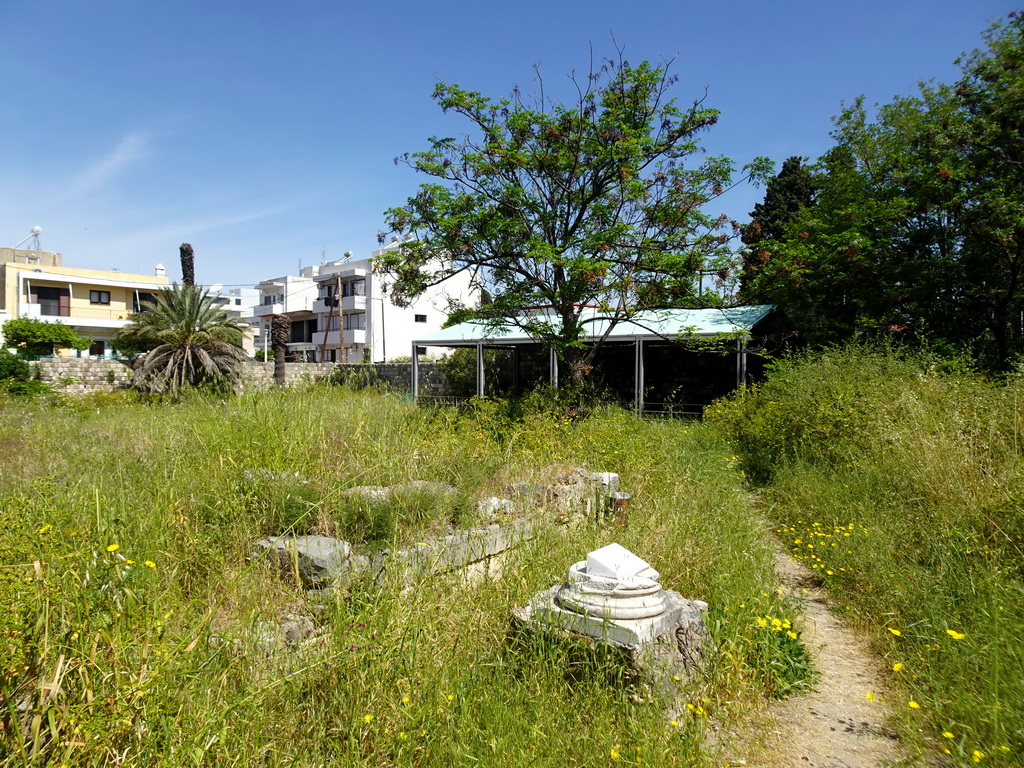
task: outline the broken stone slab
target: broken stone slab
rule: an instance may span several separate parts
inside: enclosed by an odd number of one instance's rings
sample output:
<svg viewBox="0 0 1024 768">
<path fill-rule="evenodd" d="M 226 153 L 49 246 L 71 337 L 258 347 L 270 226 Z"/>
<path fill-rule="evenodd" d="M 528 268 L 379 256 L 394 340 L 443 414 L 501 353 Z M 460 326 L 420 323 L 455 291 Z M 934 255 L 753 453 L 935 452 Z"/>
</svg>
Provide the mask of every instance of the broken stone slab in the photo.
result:
<svg viewBox="0 0 1024 768">
<path fill-rule="evenodd" d="M 304 535 L 261 539 L 254 544 L 253 557 L 265 556 L 274 558 L 281 569 L 286 573 L 296 572 L 305 586 L 322 587 L 344 576 L 350 569 L 349 559 L 351 554 L 351 546 L 348 542 L 324 536 Z"/>
<path fill-rule="evenodd" d="M 464 531 L 391 553 L 387 567 L 399 566 L 408 570 L 410 575 L 436 573 L 458 569 L 504 552 L 522 541 L 532 530 L 530 522 L 526 518 Z"/>
<path fill-rule="evenodd" d="M 282 483 L 290 483 L 309 484 L 309 480 L 304 476 L 297 472 L 276 471 L 265 468 L 244 469 L 242 475 L 248 480 L 255 482 L 263 482 L 279 484 Z"/>
<path fill-rule="evenodd" d="M 374 502 L 386 503 L 392 499 L 392 488 L 383 486 L 357 486 L 342 491 L 340 495 L 345 498 L 352 498 Z"/>
<path fill-rule="evenodd" d="M 451 485 L 443 482 L 435 481 L 414 480 L 395 486 L 391 487 L 398 492 L 416 492 L 440 496 L 452 496 L 458 494 L 458 489 Z"/>
<path fill-rule="evenodd" d="M 242 654 L 251 650 L 265 656 L 269 656 L 281 650 L 294 649 L 309 641 L 317 631 L 312 619 L 306 615 L 289 613 L 279 621 L 259 620 L 252 625 L 233 632 L 216 632 L 209 635 L 208 642 L 213 647 L 229 646 L 235 653 Z"/>
<path fill-rule="evenodd" d="M 414 480 L 406 483 L 389 486 L 358 486 L 344 490 L 341 495 L 348 498 L 355 498 L 373 502 L 386 503 L 394 500 L 396 496 L 418 493 L 437 496 L 453 496 L 458 494 L 458 489 L 449 484 L 435 481 Z"/>
<path fill-rule="evenodd" d="M 476 507 L 476 511 L 479 518 L 484 520 L 493 521 L 502 516 L 511 516 L 515 514 L 515 505 L 513 500 L 496 497 L 487 497 L 478 501 Z"/>
</svg>

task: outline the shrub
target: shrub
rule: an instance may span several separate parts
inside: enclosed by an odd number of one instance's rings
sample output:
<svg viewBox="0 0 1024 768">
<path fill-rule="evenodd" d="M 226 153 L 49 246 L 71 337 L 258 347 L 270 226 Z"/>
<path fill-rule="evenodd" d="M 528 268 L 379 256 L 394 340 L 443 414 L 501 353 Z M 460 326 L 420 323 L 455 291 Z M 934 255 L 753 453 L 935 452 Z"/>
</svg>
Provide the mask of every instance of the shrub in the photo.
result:
<svg viewBox="0 0 1024 768">
<path fill-rule="evenodd" d="M 0 351 L 0 381 L 12 380 L 23 381 L 27 381 L 31 375 L 30 367 L 26 361 L 14 355 Z"/>
<path fill-rule="evenodd" d="M 91 344 L 91 339 L 77 335 L 71 327 L 58 322 L 48 322 L 30 318 L 14 318 L 4 322 L 2 332 L 8 346 L 22 348 L 27 354 L 36 355 L 53 354 L 56 348 L 61 347 L 79 350 L 88 349 Z"/>
</svg>

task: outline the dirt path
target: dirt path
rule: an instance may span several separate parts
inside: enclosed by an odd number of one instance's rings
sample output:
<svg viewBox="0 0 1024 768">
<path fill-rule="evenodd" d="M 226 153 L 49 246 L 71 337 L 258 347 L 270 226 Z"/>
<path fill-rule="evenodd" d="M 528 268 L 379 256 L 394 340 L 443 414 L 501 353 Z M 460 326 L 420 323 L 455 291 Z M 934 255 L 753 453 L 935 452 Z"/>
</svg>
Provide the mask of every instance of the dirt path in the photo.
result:
<svg viewBox="0 0 1024 768">
<path fill-rule="evenodd" d="M 874 768 L 887 765 L 905 756 L 898 737 L 883 724 L 889 710 L 879 700 L 884 678 L 880 662 L 864 650 L 862 641 L 826 607 L 824 591 L 818 586 L 810 570 L 781 553 L 777 555 L 776 568 L 782 587 L 804 602 L 803 637 L 821 677 L 814 691 L 776 703 L 771 708 L 775 733 L 767 733 L 768 752 L 775 755 L 774 764 L 818 768 Z"/>
</svg>

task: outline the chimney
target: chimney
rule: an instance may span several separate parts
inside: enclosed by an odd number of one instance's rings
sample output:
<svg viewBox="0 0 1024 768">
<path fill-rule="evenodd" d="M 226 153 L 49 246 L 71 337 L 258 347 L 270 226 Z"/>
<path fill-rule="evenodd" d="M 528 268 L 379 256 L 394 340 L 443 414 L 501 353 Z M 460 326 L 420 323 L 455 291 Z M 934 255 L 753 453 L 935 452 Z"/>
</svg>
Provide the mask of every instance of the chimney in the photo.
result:
<svg viewBox="0 0 1024 768">
<path fill-rule="evenodd" d="M 155 268 L 155 275 L 158 277 L 166 277 L 166 269 L 162 263 L 158 263 Z"/>
</svg>

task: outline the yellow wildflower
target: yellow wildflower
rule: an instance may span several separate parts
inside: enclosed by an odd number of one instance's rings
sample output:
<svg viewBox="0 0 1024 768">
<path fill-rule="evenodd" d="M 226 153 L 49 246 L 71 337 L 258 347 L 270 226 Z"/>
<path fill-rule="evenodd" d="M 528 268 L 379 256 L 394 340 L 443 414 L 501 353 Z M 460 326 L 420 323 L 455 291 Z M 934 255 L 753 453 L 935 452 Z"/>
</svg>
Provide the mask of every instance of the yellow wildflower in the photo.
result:
<svg viewBox="0 0 1024 768">
<path fill-rule="evenodd" d="M 372 721 L 373 717 L 373 715 L 372 714 L 368 714 L 363 717 L 365 723 L 368 724 Z"/>
<path fill-rule="evenodd" d="M 908 702 L 908 706 L 913 709 L 919 709 L 920 707 L 919 703 L 915 701 L 912 700 Z"/>
<path fill-rule="evenodd" d="M 145 562 L 144 560 L 144 565 L 149 568 L 155 568 L 156 566 L 155 562 L 154 562 L 150 560 L 146 560 Z"/>
<path fill-rule="evenodd" d="M 956 640 L 960 640 L 964 639 L 966 635 L 957 632 L 951 629 L 947 629 L 946 632 L 949 636 Z"/>
<path fill-rule="evenodd" d="M 902 670 L 903 666 L 903 664 L 899 662 L 895 662 L 892 667 L 893 671 L 898 672 Z"/>
<path fill-rule="evenodd" d="M 612 759 L 618 759 L 619 757 L 619 752 L 617 748 L 618 747 L 612 747 L 610 751 L 610 755 Z"/>
<path fill-rule="evenodd" d="M 107 546 L 106 551 L 111 553 L 115 552 L 120 548 L 118 544 L 114 543 Z"/>
<path fill-rule="evenodd" d="M 986 756 L 982 751 L 978 750 L 974 750 L 972 753 L 972 762 L 978 763 Z"/>
<path fill-rule="evenodd" d="M 942 731 L 942 736 L 948 739 L 952 739 L 955 737 L 953 733 L 949 731 Z"/>
<path fill-rule="evenodd" d="M 901 636 L 901 631 L 897 629 L 890 627 L 887 628 L 889 632 L 896 636 Z"/>
</svg>

